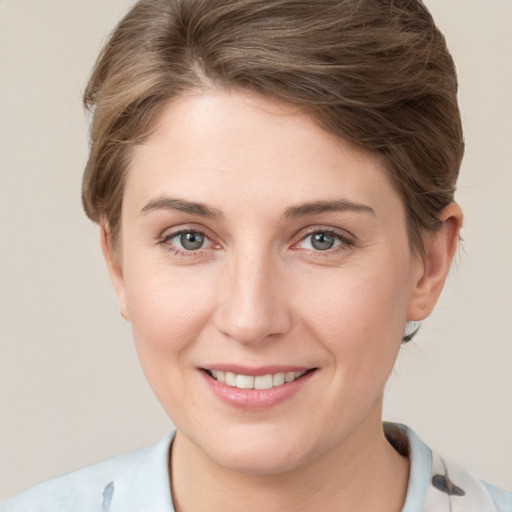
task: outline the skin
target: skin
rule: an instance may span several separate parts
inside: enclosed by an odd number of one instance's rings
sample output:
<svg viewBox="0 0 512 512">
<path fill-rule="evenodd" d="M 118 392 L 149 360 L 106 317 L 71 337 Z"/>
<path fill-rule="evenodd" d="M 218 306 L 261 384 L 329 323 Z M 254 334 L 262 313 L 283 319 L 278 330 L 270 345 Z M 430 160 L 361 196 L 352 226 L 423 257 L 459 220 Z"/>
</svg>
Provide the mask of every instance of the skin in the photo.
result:
<svg viewBox="0 0 512 512">
<path fill-rule="evenodd" d="M 153 133 L 133 150 L 124 194 L 120 253 L 113 254 L 106 224 L 102 227 L 102 246 L 124 317 L 131 322 L 138 353 L 149 383 L 178 430 L 170 457 L 173 497 L 177 511 L 255 510 L 400 511 L 407 487 L 408 462 L 386 442 L 381 425 L 383 390 L 398 352 L 407 320 L 419 321 L 429 315 L 442 289 L 455 248 L 462 216 L 454 203 L 441 212 L 442 229 L 425 237 L 426 257 L 421 260 L 410 252 L 403 202 L 385 174 L 380 159 L 326 133 L 296 108 L 242 92 L 213 91 L 183 97 L 166 106 Z M 290 365 L 314 370 L 299 391 L 280 404 L 256 410 L 236 408 L 219 400 L 206 383 L 204 369 L 216 364 L 237 364 L 250 369 L 270 365 Z M 199 250 L 185 250 L 176 232 L 204 232 L 206 242 Z M 311 232 L 334 235 L 334 248 L 319 250 L 312 245 Z M 197 203 L 208 206 L 208 211 L 198 209 Z M 317 208 L 303 207 L 316 202 Z"/>
</svg>

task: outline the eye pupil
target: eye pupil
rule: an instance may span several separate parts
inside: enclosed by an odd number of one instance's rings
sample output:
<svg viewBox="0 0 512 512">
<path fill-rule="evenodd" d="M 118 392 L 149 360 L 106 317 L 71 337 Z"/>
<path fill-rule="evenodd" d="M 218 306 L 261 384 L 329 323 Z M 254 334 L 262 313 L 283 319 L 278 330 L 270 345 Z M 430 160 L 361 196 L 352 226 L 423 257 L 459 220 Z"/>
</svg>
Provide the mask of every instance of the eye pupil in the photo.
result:
<svg viewBox="0 0 512 512">
<path fill-rule="evenodd" d="M 326 250 L 330 249 L 334 246 L 335 240 L 334 236 L 333 236 L 328 233 L 322 232 L 317 233 L 313 234 L 311 240 L 311 244 L 315 249 L 320 250 Z"/>
<path fill-rule="evenodd" d="M 204 242 L 204 237 L 202 234 L 195 232 L 188 232 L 180 234 L 180 242 L 183 248 L 187 250 L 196 250 L 201 248 Z"/>
</svg>

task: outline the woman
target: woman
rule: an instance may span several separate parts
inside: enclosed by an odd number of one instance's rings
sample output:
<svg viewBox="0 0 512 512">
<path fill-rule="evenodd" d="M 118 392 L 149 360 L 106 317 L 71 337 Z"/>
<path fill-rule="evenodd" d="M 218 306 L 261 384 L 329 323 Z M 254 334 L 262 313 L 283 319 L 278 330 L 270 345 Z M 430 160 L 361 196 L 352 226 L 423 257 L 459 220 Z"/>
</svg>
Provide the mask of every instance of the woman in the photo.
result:
<svg viewBox="0 0 512 512">
<path fill-rule="evenodd" d="M 86 104 L 94 111 L 90 157 L 82 185 L 86 214 L 100 225 L 103 251 L 124 317 L 131 323 L 141 364 L 155 393 L 178 430 L 153 448 L 122 456 L 38 486 L 3 504 L 1 510 L 283 510 L 473 510 L 506 511 L 512 506 L 512 495 L 489 485 L 435 455 L 407 427 L 381 423 L 383 390 L 401 343 L 414 335 L 408 326 L 429 316 L 442 289 L 457 243 L 463 214 L 452 199 L 463 150 L 454 67 L 442 37 L 423 5 L 417 2 L 383 2 L 203 1 L 148 0 L 137 3 L 108 41 L 86 91 Z"/>
</svg>

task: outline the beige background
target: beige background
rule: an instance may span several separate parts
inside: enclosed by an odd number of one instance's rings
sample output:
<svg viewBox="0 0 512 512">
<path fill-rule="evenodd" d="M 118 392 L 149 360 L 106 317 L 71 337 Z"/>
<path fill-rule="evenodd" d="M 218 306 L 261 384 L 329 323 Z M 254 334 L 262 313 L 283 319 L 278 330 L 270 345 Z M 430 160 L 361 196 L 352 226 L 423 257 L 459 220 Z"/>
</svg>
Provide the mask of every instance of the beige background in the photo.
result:
<svg viewBox="0 0 512 512">
<path fill-rule="evenodd" d="M 87 149 L 87 125 L 80 103 L 86 77 L 108 31 L 131 2 L 123 0 L 0 0 L 0 126 L 0 237 L 0 499 L 31 484 L 118 453 L 154 442 L 171 427 L 138 368 L 129 330 L 120 317 L 98 248 L 96 228 L 82 215 L 79 187 Z M 457 198 L 466 212 L 465 243 L 435 315 L 424 324 L 416 342 L 403 351 L 387 389 L 386 417 L 408 423 L 434 448 L 496 484 L 512 489 L 512 149 L 512 35 L 512 0 L 426 0 L 447 38 L 458 65 L 467 149 Z"/>
</svg>

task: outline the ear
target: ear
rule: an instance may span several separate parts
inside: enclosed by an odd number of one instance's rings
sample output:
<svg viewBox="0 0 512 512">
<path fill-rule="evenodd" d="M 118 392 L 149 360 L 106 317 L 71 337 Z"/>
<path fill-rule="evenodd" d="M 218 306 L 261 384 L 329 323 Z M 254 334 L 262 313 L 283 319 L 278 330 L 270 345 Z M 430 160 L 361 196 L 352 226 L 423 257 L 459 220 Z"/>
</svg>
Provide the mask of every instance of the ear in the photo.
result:
<svg viewBox="0 0 512 512">
<path fill-rule="evenodd" d="M 439 218 L 442 224 L 438 230 L 426 237 L 424 241 L 425 251 L 425 256 L 418 264 L 418 271 L 415 277 L 414 287 L 409 303 L 407 314 L 407 321 L 420 321 L 426 318 L 432 311 L 442 291 L 458 242 L 463 216 L 460 207 L 452 202 L 441 211 Z"/>
<path fill-rule="evenodd" d="M 125 320 L 129 321 L 125 289 L 124 278 L 121 264 L 112 244 L 111 236 L 108 224 L 104 222 L 100 222 L 100 241 L 103 254 L 112 283 L 119 302 L 121 314 Z"/>
</svg>

